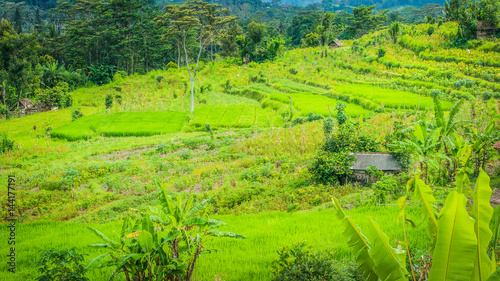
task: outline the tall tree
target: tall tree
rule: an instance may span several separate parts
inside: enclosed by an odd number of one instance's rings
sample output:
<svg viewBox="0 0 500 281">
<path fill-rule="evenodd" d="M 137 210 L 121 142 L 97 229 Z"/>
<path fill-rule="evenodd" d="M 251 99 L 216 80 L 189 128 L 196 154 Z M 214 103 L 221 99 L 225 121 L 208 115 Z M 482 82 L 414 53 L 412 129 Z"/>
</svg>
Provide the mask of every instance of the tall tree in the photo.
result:
<svg viewBox="0 0 500 281">
<path fill-rule="evenodd" d="M 226 56 L 237 56 L 238 54 L 238 45 L 236 42 L 236 38 L 239 36 L 243 35 L 243 30 L 239 24 L 236 23 L 229 25 L 229 29 L 228 27 L 225 32 L 221 32 L 219 36 L 218 37 L 218 41 L 220 46 L 222 50 L 221 55 Z"/>
<path fill-rule="evenodd" d="M 387 19 L 386 12 L 387 14 L 387 10 L 384 10 L 374 15 L 373 11 L 376 5 L 368 6 L 363 5 L 359 7 L 353 8 L 353 13 L 352 26 L 348 27 L 348 31 L 353 38 L 358 38 L 368 33 L 378 27 L 381 23 Z"/>
<path fill-rule="evenodd" d="M 14 21 L 14 27 L 15 31 L 19 34 L 22 33 L 22 20 L 20 12 L 19 7 L 16 7 Z"/>
<path fill-rule="evenodd" d="M 43 32 L 42 31 L 42 22 L 40 14 L 40 10 L 41 9 L 37 8 L 35 14 L 35 30 L 39 33 Z"/>
<path fill-rule="evenodd" d="M 162 23 L 171 23 L 167 29 L 167 33 L 172 34 L 179 34 L 181 41 L 181 45 L 184 52 L 188 72 L 190 80 L 191 90 L 191 114 L 194 110 L 194 86 L 200 59 L 202 54 L 210 39 L 218 34 L 223 27 L 230 23 L 235 21 L 238 17 L 229 16 L 229 10 L 225 8 L 221 8 L 221 5 L 204 2 L 195 0 L 196 1 L 189 1 L 179 6 L 173 5 L 169 5 L 164 8 L 165 14 L 158 19 Z M 188 39 L 190 33 L 194 33 L 197 44 L 196 48 L 189 48 Z M 189 62 L 192 58 L 192 63 Z M 193 68 L 193 62 L 195 65 Z"/>
</svg>

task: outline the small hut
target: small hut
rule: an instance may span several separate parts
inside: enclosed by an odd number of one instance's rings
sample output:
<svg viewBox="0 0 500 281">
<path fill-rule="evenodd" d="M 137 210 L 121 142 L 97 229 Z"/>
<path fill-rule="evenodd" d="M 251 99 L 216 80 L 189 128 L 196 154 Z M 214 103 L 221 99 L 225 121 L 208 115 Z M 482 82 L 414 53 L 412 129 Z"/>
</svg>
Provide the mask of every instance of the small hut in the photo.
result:
<svg viewBox="0 0 500 281">
<path fill-rule="evenodd" d="M 37 108 L 29 98 L 22 98 L 13 109 L 13 111 L 17 109 L 21 110 L 21 114 L 24 115 L 29 115 L 33 113 L 37 112 Z"/>
<path fill-rule="evenodd" d="M 497 143 L 493 145 L 494 150 L 495 148 L 500 154 L 500 141 L 498 142 Z"/>
<path fill-rule="evenodd" d="M 335 48 L 342 47 L 343 45 L 343 44 L 339 39 L 335 39 L 330 45 L 331 48 Z"/>
<path fill-rule="evenodd" d="M 494 36 L 495 32 L 497 29 L 497 27 L 493 25 L 490 21 L 478 21 L 477 26 L 477 38 L 490 38 Z"/>
<path fill-rule="evenodd" d="M 402 168 L 396 161 L 395 157 L 387 153 L 355 153 L 356 161 L 352 167 L 349 168 L 353 171 L 352 177 L 357 180 L 366 182 L 370 181 L 370 176 L 367 172 L 367 167 L 374 166 L 378 170 L 384 172 L 384 174 L 396 174 L 400 172 Z"/>
</svg>

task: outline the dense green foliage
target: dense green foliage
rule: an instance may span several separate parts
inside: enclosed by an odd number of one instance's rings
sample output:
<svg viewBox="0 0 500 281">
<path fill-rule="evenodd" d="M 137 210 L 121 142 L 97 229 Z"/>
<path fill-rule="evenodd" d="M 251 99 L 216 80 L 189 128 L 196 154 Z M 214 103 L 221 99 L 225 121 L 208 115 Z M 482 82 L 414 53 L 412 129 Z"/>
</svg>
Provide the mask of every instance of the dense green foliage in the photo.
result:
<svg viewBox="0 0 500 281">
<path fill-rule="evenodd" d="M 457 2 L 449 3 L 447 19 L 438 5 L 380 10 L 381 6 L 351 6 L 328 1 L 308 9 L 256 1 L 221 1 L 217 4 L 195 1 L 166 3 L 163 10 L 148 1 L 96 1 L 60 2 L 53 11 L 38 10 L 21 3 L 0 2 L 0 17 L 5 17 L 0 26 L 0 88 L 2 95 L 1 130 L 0 181 L 16 175 L 16 211 L 19 233 L 29 233 L 35 240 L 16 240 L 19 263 L 16 275 L 6 275 L 7 264 L 0 265 L 0 279 L 30 280 L 36 277 L 34 264 L 44 249 L 72 247 L 89 258 L 86 277 L 92 280 L 115 279 L 260 280 L 273 279 L 353 278 L 352 262 L 343 262 L 355 257 L 367 279 L 421 279 L 430 274 L 437 280 L 446 280 L 442 268 L 451 268 L 454 276 L 486 276 L 496 268 L 492 261 L 499 258 L 496 246 L 498 212 L 492 217 L 485 185 L 486 172 L 491 178 L 491 188 L 499 187 L 499 156 L 493 145 L 500 140 L 499 44 L 494 29 L 490 38 L 468 39 L 463 34 L 481 19 L 495 20 L 495 2 L 475 1 L 455 10 Z M 391 154 L 404 170 L 387 174 L 380 163 L 351 175 L 357 152 Z M 361 224 L 359 229 L 343 214 L 342 222 L 333 219 L 332 196 Z M 9 217 L 8 195 L 4 188 L 0 193 L 0 219 Z M 352 253 L 341 238 L 342 223 L 348 226 Z M 449 216 L 459 218 L 463 231 L 450 236 L 453 226 Z M 225 230 L 246 234 L 247 240 L 212 239 L 216 236 L 240 237 Z M 465 262 L 460 269 L 447 252 Z M 17 101 L 28 96 L 36 107 L 28 103 Z M 311 248 L 303 248 L 297 241 L 306 241 Z M 394 223 L 399 216 L 405 224 Z M 358 230 L 370 229 L 366 236 Z"/>
<path fill-rule="evenodd" d="M 179 131 L 182 127 L 186 119 L 186 114 L 181 112 L 131 112 L 127 113 L 117 113 L 112 115 L 88 116 L 81 118 L 74 122 L 56 128 L 50 133 L 54 137 L 62 138 L 70 140 L 86 139 L 101 135 L 110 136 L 150 136 L 155 134 L 170 133 Z"/>
<path fill-rule="evenodd" d="M 59 281 L 88 281 L 89 279 L 85 277 L 87 270 L 84 265 L 84 256 L 76 252 L 74 247 L 70 249 L 56 249 L 46 250 L 42 252 L 39 259 L 35 265 L 38 269 L 41 275 L 36 278 L 37 281 L 48 281 L 52 280 Z"/>
<path fill-rule="evenodd" d="M 304 242 L 301 242 L 288 247 L 284 247 L 278 251 L 279 258 L 274 260 L 272 264 L 273 277 L 270 279 L 274 281 L 297 280 L 309 280 L 313 281 L 328 280 L 351 281 L 362 280 L 362 276 L 357 271 L 356 265 L 352 261 L 346 260 L 335 261 L 335 254 L 331 252 L 323 252 L 317 253 L 310 250 Z"/>
</svg>

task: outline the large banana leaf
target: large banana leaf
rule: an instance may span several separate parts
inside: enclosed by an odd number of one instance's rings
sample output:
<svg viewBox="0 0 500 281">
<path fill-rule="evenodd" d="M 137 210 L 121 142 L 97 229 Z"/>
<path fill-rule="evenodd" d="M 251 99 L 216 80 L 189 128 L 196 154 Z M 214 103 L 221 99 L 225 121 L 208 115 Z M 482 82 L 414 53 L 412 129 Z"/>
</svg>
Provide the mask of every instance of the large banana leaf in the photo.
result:
<svg viewBox="0 0 500 281">
<path fill-rule="evenodd" d="M 444 116 L 441 104 L 437 96 L 433 98 L 434 108 L 436 122 L 438 127 L 444 127 L 445 125 Z"/>
<path fill-rule="evenodd" d="M 427 233 L 432 242 L 434 240 L 435 234 L 437 230 L 437 226 L 436 211 L 433 204 L 437 201 L 433 195 L 432 189 L 421 180 L 417 178 L 415 181 L 415 191 L 414 195 L 417 202 L 419 202 L 421 208 L 421 212 L 424 216 L 427 221 Z"/>
<path fill-rule="evenodd" d="M 95 229 L 91 227 L 86 227 L 98 236 L 108 244 L 112 249 L 119 249 L 120 245 L 120 244 L 116 242 L 111 240 L 106 236 L 96 229 Z"/>
<path fill-rule="evenodd" d="M 368 239 L 363 235 L 356 224 L 350 220 L 342 209 L 337 199 L 333 198 L 333 203 L 336 208 L 338 217 L 343 223 L 344 229 L 343 234 L 348 240 L 348 244 L 352 251 L 353 255 L 358 263 L 360 272 L 362 272 L 363 276 L 366 281 L 374 281 L 378 280 L 378 277 L 373 270 L 375 264 L 368 252 L 370 247 Z"/>
<path fill-rule="evenodd" d="M 477 240 L 474 231 L 474 220 L 467 215 L 466 204 L 467 200 L 464 194 L 460 194 L 456 191 L 452 191 L 448 196 L 444 205 L 439 215 L 436 243 L 433 254 L 433 263 L 430 272 L 428 281 L 469 280 L 474 268 L 474 263 L 477 245 Z"/>
<path fill-rule="evenodd" d="M 154 245 L 153 241 L 153 237 L 151 233 L 145 230 L 142 230 L 140 234 L 138 239 L 141 247 L 144 252 L 148 253 L 153 250 Z"/>
<path fill-rule="evenodd" d="M 487 281 L 499 281 L 500 279 L 500 267 L 486 280 Z"/>
<path fill-rule="evenodd" d="M 416 123 L 414 126 L 414 134 L 418 140 L 419 140 L 422 145 L 425 145 L 426 130 L 425 126 L 423 129 L 419 123 Z"/>
<path fill-rule="evenodd" d="M 407 281 L 409 275 L 405 267 L 406 256 L 404 250 L 400 249 L 395 249 L 390 246 L 388 236 L 384 233 L 382 231 L 377 223 L 370 218 L 372 229 L 370 238 L 372 243 L 369 250 L 369 254 L 375 264 L 374 269 L 375 272 L 380 279 L 386 281 Z"/>
<path fill-rule="evenodd" d="M 489 226 L 493 213 L 493 209 L 490 204 L 490 199 L 492 192 L 489 183 L 489 178 L 485 172 L 481 168 L 476 184 L 473 199 L 474 197 L 473 213 L 476 219 L 474 229 L 478 245 L 476 255 L 473 274 L 471 280 L 485 281 L 490 277 L 495 270 L 489 257 L 487 251 L 492 236 L 492 232 Z"/>
</svg>

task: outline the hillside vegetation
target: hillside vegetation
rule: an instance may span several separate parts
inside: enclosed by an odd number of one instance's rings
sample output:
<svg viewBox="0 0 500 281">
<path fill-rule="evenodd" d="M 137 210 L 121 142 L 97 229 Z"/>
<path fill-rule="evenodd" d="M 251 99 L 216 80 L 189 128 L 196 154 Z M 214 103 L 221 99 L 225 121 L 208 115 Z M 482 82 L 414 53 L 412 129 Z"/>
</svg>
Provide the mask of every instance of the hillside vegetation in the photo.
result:
<svg viewBox="0 0 500 281">
<path fill-rule="evenodd" d="M 490 210 L 488 190 L 500 188 L 500 157 L 492 147 L 500 138 L 500 53 L 493 50 L 499 44 L 496 38 L 477 43 L 477 48 L 461 49 L 449 45 L 449 40 L 459 27 L 453 22 L 405 26 L 395 43 L 384 28 L 354 40 L 345 40 L 341 48 L 309 47 L 288 50 L 266 62 L 241 63 L 237 58 L 222 58 L 200 63 L 193 92 L 194 111 L 190 113 L 191 97 L 186 66 L 152 70 L 143 75 L 116 73 L 110 83 L 99 86 L 89 85 L 69 91 L 73 103 L 70 107 L 0 121 L 3 147 L 13 140 L 13 146 L 0 154 L 0 179 L 3 184 L 14 174 L 17 182 L 15 215 L 18 219 L 17 272 L 11 275 L 7 262 L 0 265 L 0 280 L 31 280 L 39 276 L 35 264 L 42 250 L 75 247 L 76 251 L 86 254 L 86 262 L 107 252 L 111 246 L 88 248 L 89 244 L 119 242 L 139 251 L 122 263 L 146 265 L 145 251 L 154 257 L 177 250 L 187 259 L 209 248 L 222 249 L 200 257 L 194 271 L 194 280 L 267 280 L 276 276 L 278 252 L 284 247 L 305 241 L 315 252 L 328 251 L 332 261 L 357 258 L 341 233 L 348 225 L 339 208 L 333 209 L 335 197 L 361 229 L 381 229 L 389 236 L 368 234 L 375 246 L 385 240 L 389 253 L 396 253 L 403 261 L 397 269 L 415 271 L 418 278 L 429 273 L 431 245 L 442 243 L 443 217 L 435 214 L 449 210 L 452 200 L 464 205 L 459 214 L 472 224 L 471 216 L 494 236 L 498 233 L 498 210 Z M 380 152 L 393 154 L 405 170 L 394 177 L 371 168 L 369 182 L 359 182 L 350 177 L 350 155 L 357 152 Z M 115 268 L 93 268 L 89 265 L 87 276 L 91 281 L 109 278 Z M 8 224 L 8 192 L 0 190 L 2 229 Z M 487 220 L 471 209 L 467 214 L 465 196 L 489 213 Z M 490 249 L 498 259 L 497 243 L 489 236 L 478 251 Z M 352 265 L 352 280 L 365 272 Z M 166 229 L 181 222 L 185 222 L 168 235 Z M 410 229 L 406 217 L 412 217 L 416 229 Z M 139 232 L 151 234 L 151 244 L 143 238 Z M 474 229 L 464 227 L 476 243 Z M 427 187 L 423 196 L 411 191 Z M 125 273 L 118 273 L 115 280 L 126 280 Z M 9 233 L 2 231 L 0 240 L 6 241 Z M 413 267 L 405 261 L 410 255 L 413 260 Z M 187 270 L 180 265 L 172 262 L 183 273 Z M 203 240 L 194 234 L 199 227 Z M 102 242 L 100 232 L 110 238 Z M 433 205 L 431 211 L 420 208 Z M 199 211 L 201 217 L 189 217 Z"/>
</svg>

